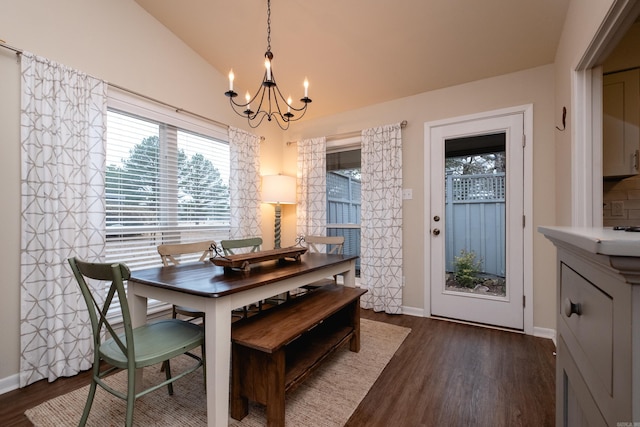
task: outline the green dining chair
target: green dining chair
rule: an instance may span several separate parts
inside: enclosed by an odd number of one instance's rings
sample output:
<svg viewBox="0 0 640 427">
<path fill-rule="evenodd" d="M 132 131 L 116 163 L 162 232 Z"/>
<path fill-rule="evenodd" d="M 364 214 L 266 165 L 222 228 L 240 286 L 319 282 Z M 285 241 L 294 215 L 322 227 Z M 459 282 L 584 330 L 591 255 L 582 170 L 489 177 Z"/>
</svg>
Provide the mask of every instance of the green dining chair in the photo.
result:
<svg viewBox="0 0 640 427">
<path fill-rule="evenodd" d="M 262 238 L 258 237 L 253 237 L 251 238 L 222 240 L 220 243 L 222 247 L 224 255 L 234 255 L 240 252 L 244 253 L 251 252 L 256 252 L 260 250 L 263 242 Z"/>
<path fill-rule="evenodd" d="M 126 401 L 126 426 L 132 426 L 135 399 L 167 385 L 169 394 L 173 394 L 172 383 L 203 366 L 202 358 L 188 352 L 197 347 L 202 347 L 204 342 L 203 329 L 199 326 L 183 320 L 175 319 L 161 320 L 133 328 L 124 282 L 130 278 L 130 269 L 123 263 L 91 263 L 82 261 L 72 257 L 68 261 L 78 283 L 88 309 L 93 335 L 94 356 L 92 377 L 89 392 L 79 426 L 84 426 L 87 421 L 96 392 L 97 386 Z M 160 363 L 183 354 L 195 359 L 196 363 L 177 376 L 172 377 L 170 368 L 166 368 L 166 380 L 136 392 L 135 374 L 137 369 Z M 102 380 L 108 375 L 117 370 L 127 370 L 127 391 L 123 392 L 114 389 Z M 103 287 L 90 287 L 86 280 L 93 281 L 103 281 L 110 282 L 104 303 L 99 303 L 103 299 L 94 295 L 95 290 Z M 122 324 L 115 325 L 107 315 L 109 308 L 114 300 L 119 302 L 122 316 Z M 109 366 L 101 370 L 101 361 L 105 361 Z M 125 332 L 117 333 L 117 328 L 122 328 Z M 104 339 L 105 335 L 111 338 Z"/>
</svg>

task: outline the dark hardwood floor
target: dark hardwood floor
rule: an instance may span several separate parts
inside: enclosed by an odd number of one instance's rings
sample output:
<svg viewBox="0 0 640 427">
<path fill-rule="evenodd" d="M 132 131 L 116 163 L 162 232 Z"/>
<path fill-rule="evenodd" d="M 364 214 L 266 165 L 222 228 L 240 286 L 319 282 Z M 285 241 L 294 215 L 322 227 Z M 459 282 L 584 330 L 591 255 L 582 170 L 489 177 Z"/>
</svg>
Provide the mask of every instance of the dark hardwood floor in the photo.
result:
<svg viewBox="0 0 640 427">
<path fill-rule="evenodd" d="M 491 329 L 439 320 L 405 316 L 388 315 L 362 310 L 362 317 L 410 327 L 412 331 L 349 420 L 346 426 L 409 426 L 413 427 L 476 426 L 523 426 L 542 427 L 555 425 L 555 347 L 551 340 Z"/>
<path fill-rule="evenodd" d="M 345 426 L 417 427 L 476 426 L 482 427 L 517 426 L 545 427 L 555 425 L 555 348 L 551 340 L 445 321 L 401 315 L 389 315 L 362 310 L 362 317 L 409 327 L 412 331 Z M 88 372 L 72 378 L 60 379 L 52 383 L 41 381 L 24 388 L 0 395 L 0 425 L 7 427 L 33 426 L 23 414 L 25 410 L 58 395 L 66 393 L 90 382 Z"/>
</svg>

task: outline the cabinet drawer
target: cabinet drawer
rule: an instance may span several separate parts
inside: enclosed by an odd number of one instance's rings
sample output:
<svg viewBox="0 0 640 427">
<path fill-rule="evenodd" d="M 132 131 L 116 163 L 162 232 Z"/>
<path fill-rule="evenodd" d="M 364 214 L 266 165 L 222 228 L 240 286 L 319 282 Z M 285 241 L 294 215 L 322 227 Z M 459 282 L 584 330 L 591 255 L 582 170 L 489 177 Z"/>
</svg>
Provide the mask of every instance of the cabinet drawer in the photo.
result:
<svg viewBox="0 0 640 427">
<path fill-rule="evenodd" d="M 566 265 L 561 263 L 560 299 L 559 303 L 560 311 L 559 316 L 566 326 L 571 336 L 566 338 L 567 346 L 590 389 L 598 388 L 606 390 L 607 394 L 612 395 L 613 385 L 613 298 Z"/>
</svg>

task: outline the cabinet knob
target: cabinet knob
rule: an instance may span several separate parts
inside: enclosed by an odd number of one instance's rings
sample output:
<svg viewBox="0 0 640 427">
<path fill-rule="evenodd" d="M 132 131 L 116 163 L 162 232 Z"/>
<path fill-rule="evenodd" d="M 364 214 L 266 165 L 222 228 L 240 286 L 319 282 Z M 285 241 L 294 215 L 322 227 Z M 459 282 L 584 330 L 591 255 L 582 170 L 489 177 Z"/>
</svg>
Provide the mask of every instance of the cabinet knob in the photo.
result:
<svg viewBox="0 0 640 427">
<path fill-rule="evenodd" d="M 438 236 L 440 234 L 440 230 L 438 228 L 434 228 L 436 229 L 433 229 L 432 233 L 434 234 L 432 235 Z"/>
<path fill-rule="evenodd" d="M 564 302 L 564 312 L 567 317 L 571 317 L 572 314 L 576 314 L 578 316 L 582 315 L 581 314 L 581 304 L 579 303 L 574 303 L 568 298 L 566 298 Z"/>
</svg>

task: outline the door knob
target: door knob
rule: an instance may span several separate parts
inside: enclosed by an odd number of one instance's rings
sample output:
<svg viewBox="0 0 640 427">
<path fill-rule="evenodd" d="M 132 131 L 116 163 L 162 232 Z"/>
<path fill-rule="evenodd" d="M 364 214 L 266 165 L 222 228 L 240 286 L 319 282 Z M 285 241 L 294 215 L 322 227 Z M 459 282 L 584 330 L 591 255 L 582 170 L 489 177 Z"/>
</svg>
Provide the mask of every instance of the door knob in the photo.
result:
<svg viewBox="0 0 640 427">
<path fill-rule="evenodd" d="M 440 234 L 440 230 L 438 228 L 434 228 L 436 229 L 433 229 L 432 234 L 436 236 Z"/>
</svg>

